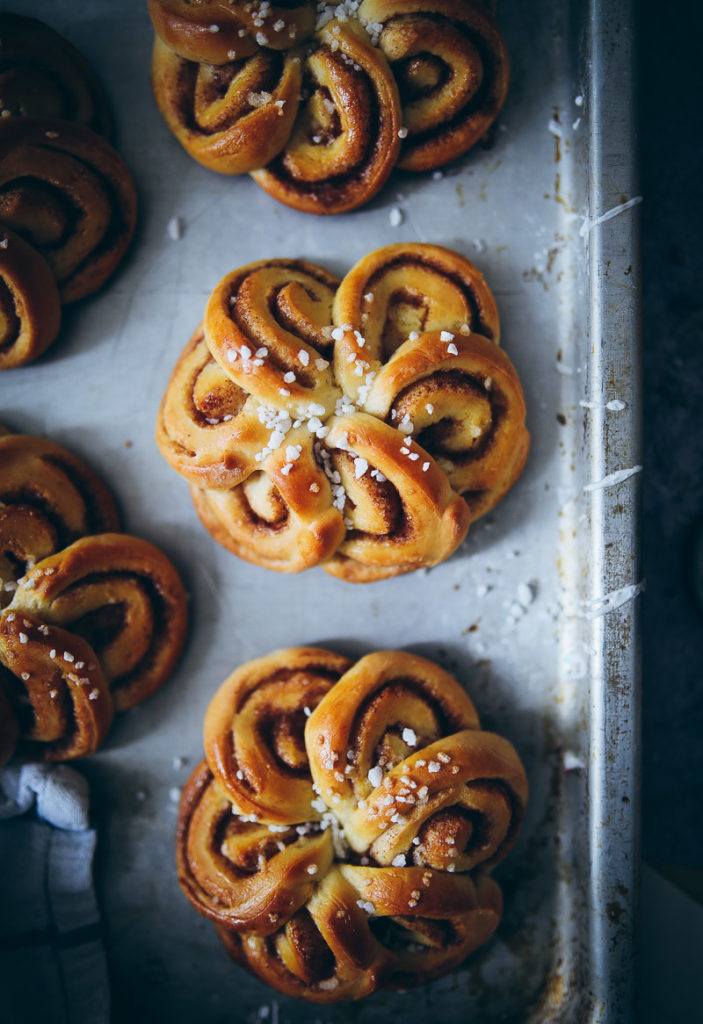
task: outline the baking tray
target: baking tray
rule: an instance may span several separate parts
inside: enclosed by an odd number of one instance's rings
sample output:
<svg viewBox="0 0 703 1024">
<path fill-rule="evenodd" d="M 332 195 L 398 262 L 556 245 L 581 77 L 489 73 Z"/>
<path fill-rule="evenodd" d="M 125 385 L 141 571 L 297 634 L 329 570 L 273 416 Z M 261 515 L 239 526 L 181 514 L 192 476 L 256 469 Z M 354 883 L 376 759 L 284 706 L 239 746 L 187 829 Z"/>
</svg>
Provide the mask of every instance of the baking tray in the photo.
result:
<svg viewBox="0 0 703 1024">
<path fill-rule="evenodd" d="M 143 0 L 23 0 L 20 11 L 45 19 L 77 46 L 98 69 L 114 105 L 118 145 L 138 182 L 140 226 L 128 260 L 103 293 L 66 312 L 62 338 L 38 364 L 1 376 L 1 416 L 11 427 L 52 437 L 85 458 L 117 491 L 128 529 L 158 542 L 179 565 L 191 597 L 192 631 L 181 669 L 161 693 L 118 719 L 102 751 L 80 765 L 91 781 L 99 838 L 97 871 L 116 1022 L 361 1021 L 481 1021 L 619 1021 L 629 1019 L 637 851 L 638 767 L 637 509 L 640 428 L 637 209 L 632 113 L 632 10 L 627 0 L 501 0 L 500 15 L 512 58 L 512 88 L 497 131 L 442 177 L 397 175 L 369 208 L 322 220 L 278 205 L 245 176 L 226 180 L 195 165 L 170 136 L 152 102 L 149 86 L 151 32 Z M 487 727 L 508 735 L 524 758 L 532 789 L 527 817 L 518 845 L 496 873 L 505 895 L 505 915 L 496 937 L 460 970 L 410 993 L 380 993 L 358 1004 L 312 1007 L 277 995 L 229 963 L 210 924 L 198 916 L 178 891 L 173 852 L 178 790 L 202 752 L 202 715 L 215 688 L 240 662 L 282 646 L 314 642 L 356 655 L 385 646 L 407 648 L 431 656 L 460 676 Z M 498 298 L 505 345 L 524 381 L 533 445 L 525 475 L 498 509 L 474 527 L 454 558 L 432 570 L 359 588 L 315 570 L 293 578 L 244 564 L 218 547 L 198 524 L 183 481 L 163 462 L 152 439 L 157 408 L 175 359 L 201 316 L 209 291 L 228 270 L 252 260 L 274 256 L 306 257 L 342 274 L 369 250 L 393 240 L 426 240 L 452 246 L 478 263 Z M 402 225 L 391 228 L 388 212 L 398 206 Z M 168 228 L 179 217 L 181 237 Z M 525 582 L 535 599 L 525 603 Z"/>
</svg>

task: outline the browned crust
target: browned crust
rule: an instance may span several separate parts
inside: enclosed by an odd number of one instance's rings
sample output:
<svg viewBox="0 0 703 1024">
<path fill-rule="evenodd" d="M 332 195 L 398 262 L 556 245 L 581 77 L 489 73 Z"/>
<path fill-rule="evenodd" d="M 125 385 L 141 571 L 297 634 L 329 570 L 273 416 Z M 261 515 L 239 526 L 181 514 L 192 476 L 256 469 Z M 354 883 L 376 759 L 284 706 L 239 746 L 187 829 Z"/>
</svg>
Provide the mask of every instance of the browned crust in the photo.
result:
<svg viewBox="0 0 703 1024">
<path fill-rule="evenodd" d="M 145 540 L 125 534 L 108 533 L 83 538 L 56 554 L 45 559 L 29 572 L 16 591 L 11 608 L 34 613 L 45 622 L 54 622 L 70 629 L 88 613 L 98 611 L 104 598 L 104 606 L 130 600 L 129 588 L 134 586 L 139 608 L 149 607 L 151 622 L 142 622 L 139 613 L 126 637 L 138 630 L 143 634 L 144 653 L 135 665 L 129 639 L 120 641 L 124 621 L 110 641 L 110 669 L 106 669 L 116 710 L 125 710 L 149 696 L 163 685 L 172 673 L 183 649 L 187 630 L 187 602 L 183 585 L 174 567 L 162 552 Z M 132 666 L 123 673 L 119 670 L 123 661 Z M 91 595 L 89 602 L 83 597 L 87 587 Z M 98 656 L 107 665 L 99 649 Z"/>
<path fill-rule="evenodd" d="M 409 133 L 403 144 L 397 166 L 403 170 L 426 171 L 443 165 L 464 154 L 486 133 L 497 117 L 506 98 L 509 82 L 509 59 L 502 35 L 494 18 L 484 5 L 467 0 L 365 0 L 359 11 L 360 16 L 384 25 L 379 44 L 389 58 L 400 60 L 413 54 L 420 62 L 428 55 L 441 61 L 445 46 L 447 57 L 460 47 L 460 40 L 465 39 L 472 49 L 482 79 L 475 94 L 457 111 L 451 103 L 445 112 L 442 108 L 443 89 L 435 89 L 436 124 L 419 130 L 413 131 L 412 101 L 404 112 L 404 121 L 409 127 Z M 396 32 L 392 54 L 387 38 L 390 31 Z M 471 68 L 472 59 L 464 55 L 465 68 Z M 454 77 L 450 75 L 448 80 L 450 88 Z"/>
<path fill-rule="evenodd" d="M 0 37 L 2 41 L 3 67 L 0 77 L 4 105 L 12 116 L 50 117 L 73 121 L 106 137 L 110 136 L 111 120 L 108 103 L 104 91 L 90 65 L 70 43 L 46 24 L 36 19 L 3 12 L 0 16 Z"/>
<path fill-rule="evenodd" d="M 0 663 L 15 676 L 14 694 L 24 693 L 24 703 L 32 708 L 31 730 L 21 736 L 20 753 L 29 758 L 39 758 L 46 761 L 62 761 L 93 753 L 101 743 L 112 722 L 113 706 L 109 690 L 92 649 L 83 639 L 62 629 L 47 625 L 35 616 L 8 609 L 0 619 Z M 23 702 L 20 698 L 13 709 L 17 712 Z M 12 705 L 12 697 L 6 693 Z"/>
<path fill-rule="evenodd" d="M 57 338 L 61 322 L 61 306 L 58 289 L 50 267 L 41 254 L 11 230 L 0 228 L 0 371 L 29 363 L 38 358 Z"/>
<path fill-rule="evenodd" d="M 0 220 L 31 240 L 35 218 L 41 218 L 43 211 L 35 206 L 30 194 L 25 197 L 23 183 L 29 174 L 35 179 L 45 173 L 48 188 L 69 192 L 71 206 L 80 209 L 82 230 L 94 215 L 93 197 L 96 189 L 109 210 L 107 222 L 90 251 L 70 256 L 70 246 L 76 247 L 76 233 L 70 234 L 61 247 L 36 245 L 54 271 L 63 303 L 74 302 L 98 290 L 120 263 L 131 241 L 136 221 L 136 193 L 130 173 L 120 156 L 104 139 L 88 129 L 65 121 L 34 118 L 4 118 L 0 123 L 0 180 L 4 182 L 6 195 L 15 193 L 0 211 Z"/>
<path fill-rule="evenodd" d="M 296 115 L 301 84 L 300 57 L 259 51 L 246 58 L 241 67 L 233 64 L 221 65 L 222 70 L 209 65 L 196 65 L 180 57 L 156 35 L 152 61 L 152 87 L 157 104 L 169 128 L 190 155 L 204 166 L 219 173 L 232 175 L 252 171 L 270 162 L 284 147 L 290 135 Z M 203 79 L 222 76 L 226 68 L 234 77 L 224 99 L 219 88 L 209 105 L 199 97 Z M 260 106 L 252 106 L 246 97 L 264 91 L 270 94 L 267 102 Z"/>
<path fill-rule="evenodd" d="M 186 60 L 220 65 L 249 56 L 259 50 L 260 43 L 273 49 L 287 49 L 302 41 L 312 33 L 315 17 L 312 4 L 303 2 L 282 7 L 272 4 L 262 26 L 255 24 L 256 15 L 245 0 L 211 0 L 195 6 L 182 0 L 148 0 L 149 13 L 156 32 L 168 46 Z M 211 30 L 213 25 L 217 26 L 217 31 Z M 274 28 L 280 22 L 282 27 Z"/>
<path fill-rule="evenodd" d="M 302 104 L 296 131 L 280 155 L 266 168 L 252 172 L 252 176 L 265 191 L 284 204 L 305 212 L 327 215 L 349 211 L 364 204 L 380 191 L 394 166 L 400 147 L 398 132 L 401 126 L 400 107 L 396 84 L 383 54 L 368 43 L 365 33 L 351 24 L 332 22 L 315 35 L 319 47 L 308 61 L 314 60 L 324 67 L 326 75 L 333 79 L 344 109 L 344 116 L 354 123 L 354 138 L 363 134 L 365 138 L 364 151 L 349 161 L 343 172 L 327 175 L 323 173 L 329 164 L 326 146 L 314 144 L 312 137 L 306 140 L 302 122 L 306 116 L 306 103 Z M 306 169 L 314 154 L 315 158 L 312 173 Z M 369 96 L 368 103 L 363 100 L 362 86 Z"/>
</svg>

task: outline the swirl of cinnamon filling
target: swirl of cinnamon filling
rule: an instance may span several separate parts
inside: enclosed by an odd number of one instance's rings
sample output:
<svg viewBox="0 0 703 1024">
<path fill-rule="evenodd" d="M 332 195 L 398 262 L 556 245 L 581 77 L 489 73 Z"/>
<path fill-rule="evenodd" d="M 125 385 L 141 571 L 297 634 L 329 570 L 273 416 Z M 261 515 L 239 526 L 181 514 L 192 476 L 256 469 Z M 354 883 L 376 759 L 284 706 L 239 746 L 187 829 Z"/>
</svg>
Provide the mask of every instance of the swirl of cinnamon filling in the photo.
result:
<svg viewBox="0 0 703 1024">
<path fill-rule="evenodd" d="M 331 652 L 315 648 L 295 648 L 275 653 L 248 663 L 231 675 L 217 692 L 209 705 L 205 720 L 204 733 L 207 760 L 220 787 L 241 814 L 254 815 L 259 821 L 286 825 L 320 819 L 312 804 L 315 799 L 304 738 L 306 718 L 351 664 L 347 659 Z"/>
<path fill-rule="evenodd" d="M 287 435 L 285 445 L 269 453 L 261 468 L 230 490 L 202 489 L 191 487 L 191 495 L 197 512 L 205 526 L 216 540 L 239 557 L 270 569 L 285 572 L 297 572 L 326 561 L 337 550 L 345 535 L 345 526 L 339 510 L 333 505 L 330 484 L 314 455 L 312 437 L 308 431 L 296 430 Z"/>
<path fill-rule="evenodd" d="M 395 164 L 400 145 L 398 134 L 401 124 L 400 108 L 396 84 L 383 54 L 371 45 L 364 31 L 352 22 L 331 22 L 316 34 L 316 48 L 303 60 L 303 99 L 291 137 L 282 152 L 264 169 L 252 172 L 253 179 L 275 198 L 299 210 L 319 214 L 341 213 L 362 205 L 380 190 Z"/>
<path fill-rule="evenodd" d="M 339 475 L 344 501 L 342 510 L 348 530 L 334 557 L 324 564 L 325 571 L 352 582 L 367 582 L 439 563 L 453 553 L 466 535 L 470 519 L 466 504 L 451 488 L 444 473 L 426 452 L 394 428 L 373 417 L 360 413 L 333 420 L 324 444 L 333 471 Z"/>
<path fill-rule="evenodd" d="M 358 16 L 382 25 L 379 44 L 390 64 L 400 92 L 403 124 L 408 130 L 397 165 L 404 170 L 423 171 L 438 167 L 465 153 L 483 136 L 496 119 L 506 97 L 509 80 L 509 61 L 503 38 L 493 17 L 482 4 L 466 0 L 363 0 Z"/>
<path fill-rule="evenodd" d="M 12 597 L 19 579 L 38 562 L 83 536 L 120 529 L 119 517 L 113 497 L 103 483 L 83 462 L 61 446 L 41 438 L 0 432 L 0 607 L 4 606 Z"/>
<path fill-rule="evenodd" d="M 311 897 L 318 876 L 323 878 L 332 864 L 333 852 L 330 832 L 321 832 L 312 825 L 301 828 L 251 820 L 251 815 L 242 815 L 215 779 L 206 762 L 202 762 L 191 776 L 182 793 L 178 829 L 177 856 L 180 884 L 198 911 L 224 927 L 266 934 L 276 931 L 281 920 L 286 921 Z"/>
<path fill-rule="evenodd" d="M 19 741 L 19 751 L 25 758 L 52 761 L 70 759 L 93 753 L 102 741 L 112 722 L 113 706 L 108 686 L 91 647 L 81 638 L 55 626 L 49 626 L 33 615 L 7 609 L 0 619 L 0 684 L 7 712 L 17 724 L 14 740 L 5 748 L 5 761 L 14 753 L 15 743 Z"/>
<path fill-rule="evenodd" d="M 489 875 L 450 877 L 417 869 L 379 869 L 345 866 L 331 870 L 308 903 L 269 938 L 253 933 L 238 934 L 220 926 L 217 930 L 228 954 L 239 964 L 284 994 L 321 1004 L 361 998 L 383 987 L 408 987 L 428 982 L 452 969 L 491 937 L 502 917 L 502 896 L 499 886 Z"/>
<path fill-rule="evenodd" d="M 398 243 L 379 248 L 361 259 L 345 276 L 336 294 L 333 314 L 338 340 L 335 346 L 335 375 L 346 393 L 356 400 L 368 373 L 376 373 L 402 344 L 419 333 L 437 330 L 478 332 L 498 344 L 500 336 L 499 318 L 494 298 L 482 275 L 472 263 L 459 254 L 442 247 L 423 243 Z"/>
<path fill-rule="evenodd" d="M 109 135 L 110 119 L 106 97 L 91 68 L 81 55 L 61 36 L 40 20 L 3 12 L 0 16 L 0 37 L 2 41 L 2 59 L 0 63 L 0 105 L 4 116 L 54 118 L 75 122 L 104 135 Z"/>
<path fill-rule="evenodd" d="M 470 508 L 472 521 L 493 508 L 515 482 L 523 470 L 529 449 L 529 435 L 525 426 L 525 401 L 518 376 L 508 356 L 489 340 L 478 334 L 457 334 L 433 331 L 405 343 L 379 372 L 372 384 L 366 406 L 369 411 L 391 423 L 412 423 L 412 438 L 440 464 L 454 490 L 463 496 Z"/>
<path fill-rule="evenodd" d="M 110 688 L 115 709 L 123 710 L 142 700 L 163 685 L 178 661 L 185 639 L 187 617 L 185 593 L 180 579 L 170 561 L 155 547 L 142 539 L 123 534 L 108 533 L 83 538 L 37 564 L 19 583 L 9 611 L 35 614 L 42 622 L 63 627 L 85 638 L 94 650 Z"/>
<path fill-rule="evenodd" d="M 252 263 L 229 274 L 216 286 L 207 303 L 204 323 L 205 337 L 210 351 L 221 367 L 238 385 L 264 404 L 288 411 L 294 418 L 305 414 L 325 416 L 333 409 L 338 394 L 329 360 L 333 345 L 331 338 L 331 310 L 338 279 L 327 271 L 306 261 L 280 259 Z"/>
<path fill-rule="evenodd" d="M 272 51 L 262 50 L 239 61 L 224 64 L 192 63 L 176 53 L 156 36 L 152 64 L 152 85 L 157 104 L 169 128 L 190 155 L 204 166 L 224 174 L 236 174 L 250 171 L 269 163 L 284 147 L 291 133 L 297 113 L 302 76 L 300 56 L 296 53 L 282 55 Z"/>
<path fill-rule="evenodd" d="M 179 878 L 184 893 L 199 912 L 216 923 L 225 948 L 236 961 L 281 992 L 319 1003 L 360 998 L 382 987 L 418 984 L 444 974 L 492 936 L 502 914 L 501 890 L 486 872 L 505 856 L 520 830 L 528 786 L 518 755 L 506 740 L 482 731 L 472 703 L 453 677 L 422 657 L 395 651 L 371 654 L 353 665 L 325 650 L 293 647 L 245 665 L 228 679 L 209 706 L 205 723 L 206 762 L 196 768 L 182 795 L 177 842 Z"/>
<path fill-rule="evenodd" d="M 279 0 L 273 3 L 260 3 L 249 0 L 148 0 L 149 13 L 156 32 L 169 47 L 187 61 L 223 64 L 249 56 L 262 46 L 276 50 L 285 50 L 306 39 L 313 31 L 315 17 L 313 5 L 305 0 Z"/>
<path fill-rule="evenodd" d="M 121 261 L 132 237 L 136 216 L 136 194 L 129 171 L 119 156 L 105 140 L 88 129 L 63 121 L 35 118 L 5 118 L 0 121 L 0 222 L 21 236 L 45 257 L 56 279 L 63 304 L 73 302 L 99 289 Z"/>
<path fill-rule="evenodd" d="M 195 332 L 179 358 L 164 396 L 158 416 L 156 434 L 159 449 L 167 460 L 183 477 L 196 486 L 223 489 L 233 487 L 259 468 L 255 456 L 266 444 L 271 433 L 257 414 L 258 404 L 230 378 L 214 360 L 205 342 L 202 324 Z"/>
<path fill-rule="evenodd" d="M 28 363 L 39 357 L 54 341 L 59 331 L 61 316 L 61 304 L 54 276 L 46 260 L 20 237 L 6 229 L 0 231 L 0 371 Z"/>
</svg>

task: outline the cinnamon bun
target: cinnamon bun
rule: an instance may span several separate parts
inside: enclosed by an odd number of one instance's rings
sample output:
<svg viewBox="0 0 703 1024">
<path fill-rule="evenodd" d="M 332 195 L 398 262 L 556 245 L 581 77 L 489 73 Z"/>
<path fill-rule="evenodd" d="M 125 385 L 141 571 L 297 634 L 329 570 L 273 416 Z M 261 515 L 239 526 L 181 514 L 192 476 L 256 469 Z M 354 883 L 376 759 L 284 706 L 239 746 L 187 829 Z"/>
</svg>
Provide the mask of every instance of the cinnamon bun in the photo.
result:
<svg viewBox="0 0 703 1024">
<path fill-rule="evenodd" d="M 488 872 L 506 856 L 521 828 L 528 789 L 524 768 L 509 741 L 481 730 L 474 706 L 454 678 L 424 658 L 398 651 L 374 653 L 353 664 L 325 650 L 295 647 L 249 663 L 234 673 L 212 700 L 205 722 L 206 761 L 195 769 L 181 796 L 177 842 L 179 882 L 196 910 L 214 922 L 227 951 L 239 963 L 281 992 L 321 1004 L 363 997 L 381 987 L 407 987 L 443 975 L 491 937 L 501 918 L 503 896 Z"/>
</svg>

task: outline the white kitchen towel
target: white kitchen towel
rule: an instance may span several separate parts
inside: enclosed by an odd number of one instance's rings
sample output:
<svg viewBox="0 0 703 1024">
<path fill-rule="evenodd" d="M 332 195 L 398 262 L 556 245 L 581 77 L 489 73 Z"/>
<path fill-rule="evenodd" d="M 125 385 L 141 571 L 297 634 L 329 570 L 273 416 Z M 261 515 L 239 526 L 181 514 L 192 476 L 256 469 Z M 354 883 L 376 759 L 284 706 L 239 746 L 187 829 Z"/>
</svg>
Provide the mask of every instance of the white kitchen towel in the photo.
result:
<svg viewBox="0 0 703 1024">
<path fill-rule="evenodd" d="M 100 931 L 99 914 L 92 883 L 92 865 L 97 833 L 88 827 L 88 783 L 78 772 L 65 766 L 27 765 L 0 770 L 0 859 L 0 1014 L 3 1024 L 106 1024 L 109 1020 L 109 991 L 107 969 Z"/>
</svg>

